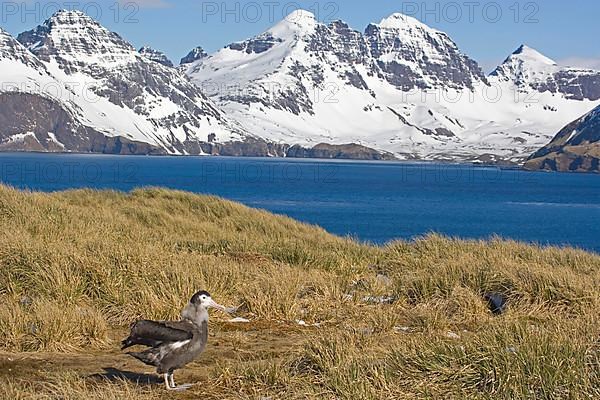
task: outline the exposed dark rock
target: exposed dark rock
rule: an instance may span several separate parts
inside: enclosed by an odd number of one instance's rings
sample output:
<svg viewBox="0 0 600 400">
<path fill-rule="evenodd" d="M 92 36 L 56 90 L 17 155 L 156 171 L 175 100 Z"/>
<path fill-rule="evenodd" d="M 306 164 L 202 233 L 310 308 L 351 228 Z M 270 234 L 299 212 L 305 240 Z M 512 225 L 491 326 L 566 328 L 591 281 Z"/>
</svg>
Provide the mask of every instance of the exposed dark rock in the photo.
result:
<svg viewBox="0 0 600 400">
<path fill-rule="evenodd" d="M 141 133 L 150 138 L 157 138 L 156 143 L 167 151 L 177 151 L 183 154 L 195 154 L 193 149 L 187 149 L 186 144 L 206 138 L 206 127 L 212 124 L 218 124 L 234 133 L 245 136 L 244 129 L 229 121 L 211 101 L 177 69 L 169 67 L 159 52 L 146 48 L 141 49 L 141 54 L 117 34 L 108 30 L 86 15 L 78 11 L 60 11 L 35 29 L 18 35 L 18 40 L 44 63 L 55 62 L 68 76 L 77 73 L 92 78 L 86 88 L 116 105 L 131 109 L 161 131 L 160 138 L 153 130 Z M 107 143 L 111 151 L 142 152 L 151 150 L 125 144 L 126 138 L 113 144 Z M 155 109 L 160 106 L 163 100 L 176 104 L 176 109 L 169 113 L 156 117 Z M 180 142 L 172 132 L 183 128 L 190 137 L 189 141 Z M 135 132 L 123 132 L 124 137 Z M 68 146 L 68 150 L 79 151 Z"/>
<path fill-rule="evenodd" d="M 541 158 L 537 158 L 529 160 L 524 164 L 524 169 L 533 171 L 538 170 L 560 172 L 587 172 L 600 173 L 600 150 L 597 145 L 595 148 L 585 146 L 579 147 L 566 148 L 552 152 Z"/>
<path fill-rule="evenodd" d="M 535 50 L 522 44 L 518 49 L 509 56 L 491 75 L 504 80 L 510 80 L 518 87 L 522 89 L 532 89 L 540 93 L 547 92 L 564 95 L 567 99 L 578 100 L 590 100 L 595 101 L 600 99 L 600 71 L 587 70 L 579 68 L 559 67 L 554 61 L 547 58 Z M 543 75 L 529 69 L 539 68 L 531 59 L 537 60 L 537 62 L 545 66 Z"/>
<path fill-rule="evenodd" d="M 445 33 L 432 30 L 417 23 L 412 28 L 412 35 L 418 35 L 418 40 L 423 41 L 422 46 L 431 47 L 438 55 L 444 59 L 443 63 L 433 62 L 414 48 L 412 43 L 405 43 L 396 29 L 387 28 L 372 24 L 368 25 L 365 31 L 365 36 L 372 57 L 376 59 L 385 79 L 390 83 L 403 90 L 444 87 L 473 89 L 476 82 L 480 81 L 488 83 L 484 73 L 476 62 L 460 52 L 457 46 Z M 392 54 L 396 58 L 414 65 L 418 65 L 418 70 L 396 61 L 383 61 L 381 57 Z"/>
<path fill-rule="evenodd" d="M 524 168 L 528 170 L 538 170 L 572 172 L 600 172 L 600 106 L 579 119 L 569 124 L 558 133 L 548 145 L 534 153 L 525 164 Z"/>
<path fill-rule="evenodd" d="M 344 78 L 351 85 L 359 89 L 369 90 L 369 88 L 367 84 L 360 73 L 354 69 L 350 71 L 345 71 L 344 75 L 341 77 Z"/>
<path fill-rule="evenodd" d="M 168 58 L 164 53 L 144 45 L 139 51 L 140 54 L 150 60 L 158 63 L 168 67 L 172 67 L 175 65 Z"/>
<path fill-rule="evenodd" d="M 110 137 L 89 127 L 81 125 L 72 114 L 59 103 L 54 100 L 31 94 L 15 93 L 0 93 L 0 151 L 74 152 L 131 155 L 166 155 L 166 150 L 149 144 L 122 137 Z M 189 140 L 181 145 L 181 150 L 185 149 L 190 154 L 207 154 L 227 156 L 284 157 L 289 146 L 251 138 L 245 141 L 236 141 L 221 143 L 210 143 L 210 134 L 207 142 Z"/>
<path fill-rule="evenodd" d="M 200 145 L 204 153 L 213 155 L 243 157 L 284 157 L 289 146 L 270 142 L 259 139 L 248 138 L 245 142 L 235 141 L 220 143 L 201 143 Z"/>
<path fill-rule="evenodd" d="M 258 92 L 255 95 L 249 87 L 243 94 L 230 94 L 222 97 L 222 101 L 233 101 L 241 104 L 248 105 L 255 103 L 281 110 L 287 111 L 295 115 L 298 115 L 303 112 L 314 114 L 313 107 L 313 103 L 311 99 L 311 95 L 303 85 L 294 85 L 296 86 L 279 87 L 277 96 L 270 99 L 263 94 Z M 264 90 L 270 90 L 266 88 Z"/>
<path fill-rule="evenodd" d="M 208 55 L 204 50 L 202 47 L 198 46 L 192 50 L 184 57 L 180 60 L 180 65 L 190 64 L 196 61 L 201 60 L 207 57 Z"/>
<path fill-rule="evenodd" d="M 252 54 L 254 53 L 259 54 L 265 52 L 273 47 L 277 43 L 281 42 L 281 39 L 275 38 L 269 33 L 265 33 L 254 38 L 243 42 L 232 43 L 228 47 L 233 50 L 246 52 L 248 54 Z"/>
<path fill-rule="evenodd" d="M 423 89 L 427 88 L 428 84 L 423 79 L 423 77 L 417 74 L 409 67 L 403 64 L 399 64 L 397 61 L 385 62 L 378 61 L 377 63 L 379 68 L 385 73 L 386 80 L 391 84 L 401 90 L 406 91 L 410 90 L 414 88 Z"/>
<path fill-rule="evenodd" d="M 310 149 L 305 148 L 299 145 L 292 146 L 287 151 L 287 157 L 294 158 L 310 158 L 333 159 L 377 160 L 391 160 L 396 159 L 390 154 L 385 152 L 381 152 L 368 147 L 356 144 L 333 145 L 323 143 L 317 145 Z"/>
<path fill-rule="evenodd" d="M 137 142 L 121 137 L 109 137 L 91 128 L 80 124 L 73 115 L 55 100 L 32 94 L 14 93 L 0 93 L 0 151 L 90 152 L 95 153 L 118 154 L 165 154 L 164 150 L 141 142 Z"/>
</svg>

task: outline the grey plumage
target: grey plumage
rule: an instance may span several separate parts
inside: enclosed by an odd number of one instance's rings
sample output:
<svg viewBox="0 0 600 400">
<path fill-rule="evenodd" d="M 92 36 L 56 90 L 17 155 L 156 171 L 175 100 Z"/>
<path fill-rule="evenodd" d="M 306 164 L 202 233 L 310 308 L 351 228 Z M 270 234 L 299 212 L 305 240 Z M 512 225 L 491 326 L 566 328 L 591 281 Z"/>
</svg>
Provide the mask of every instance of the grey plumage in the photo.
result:
<svg viewBox="0 0 600 400">
<path fill-rule="evenodd" d="M 155 366 L 159 374 L 164 374 L 166 389 L 173 390 L 178 389 L 175 385 L 172 372 L 183 367 L 196 359 L 205 349 L 208 339 L 208 309 L 213 307 L 227 312 L 229 310 L 213 301 L 207 291 L 202 291 L 195 294 L 183 310 L 180 321 L 157 321 L 141 320 L 132 324 L 129 337 L 122 341 L 122 350 L 138 345 L 149 347 L 147 350 L 139 352 L 129 352 L 128 354 L 148 365 Z"/>
<path fill-rule="evenodd" d="M 192 338 L 193 334 L 194 325 L 188 321 L 184 320 L 175 322 L 168 322 L 164 321 L 160 322 L 145 320 L 141 320 L 132 324 L 130 328 L 131 332 L 129 337 L 122 342 L 122 350 L 123 350 L 135 345 L 143 345 L 151 347 L 155 347 L 165 342 L 174 342 L 187 340 Z"/>
<path fill-rule="evenodd" d="M 506 311 L 508 300 L 506 296 L 500 293 L 495 293 L 491 292 L 484 295 L 484 299 L 487 301 L 490 311 L 495 315 L 501 315 Z"/>
</svg>

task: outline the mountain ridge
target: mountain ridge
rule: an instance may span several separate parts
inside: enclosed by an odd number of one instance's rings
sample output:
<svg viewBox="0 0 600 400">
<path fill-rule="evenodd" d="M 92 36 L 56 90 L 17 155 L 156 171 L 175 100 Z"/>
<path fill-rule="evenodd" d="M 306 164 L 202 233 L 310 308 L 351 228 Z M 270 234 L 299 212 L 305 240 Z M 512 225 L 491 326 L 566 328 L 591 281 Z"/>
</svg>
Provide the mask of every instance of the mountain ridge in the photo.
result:
<svg viewBox="0 0 600 400">
<path fill-rule="evenodd" d="M 600 99 L 600 72 L 589 69 L 569 67 L 561 67 L 554 61 L 532 48 L 522 44 L 518 49 L 514 52 L 499 66 L 490 74 L 500 80 L 513 83 L 521 90 L 532 89 L 539 92 L 548 91 L 555 94 L 562 94 L 573 100 L 588 100 L 595 101 Z"/>
<path fill-rule="evenodd" d="M 238 140 L 249 135 L 237 123 L 230 121 L 203 93 L 176 70 L 158 63 L 137 52 L 133 46 L 116 33 L 110 31 L 82 12 L 76 11 L 60 11 L 33 30 L 21 33 L 17 39 L 50 70 L 55 77 L 69 86 L 76 86 L 96 97 L 93 104 L 85 104 L 86 111 L 81 114 L 87 125 L 94 127 L 108 137 L 119 136 L 131 141 L 146 143 L 168 154 L 204 154 L 211 135 L 223 141 Z"/>
<path fill-rule="evenodd" d="M 592 101 L 580 95 L 582 102 L 571 101 L 561 93 L 559 98 L 548 91 L 540 91 L 528 86 L 521 88 L 514 80 L 484 75 L 477 62 L 462 53 L 448 35 L 409 17 L 396 13 L 377 24 L 369 24 L 363 34 L 341 20 L 325 24 L 319 22 L 309 13 L 298 12 L 250 39 L 230 44 L 215 53 L 184 66 L 185 73 L 231 116 L 257 134 L 270 140 L 312 146 L 316 143 L 356 143 L 390 152 L 407 159 L 520 162 L 549 141 L 558 128 L 590 107 L 586 103 Z M 498 85 L 504 94 L 498 106 L 488 99 L 487 93 Z M 460 101 L 445 99 L 448 92 Z M 536 104 L 526 103 L 533 96 Z"/>
<path fill-rule="evenodd" d="M 60 11 L 39 26 L 18 36 L 33 56 L 28 62 L 46 72 L 68 92 L 81 85 L 86 88 L 73 99 L 60 99 L 60 105 L 73 115 L 73 120 L 95 132 L 95 136 L 147 144 L 149 151 L 166 154 L 217 154 L 287 156 L 293 146 L 311 150 L 321 144 L 342 147 L 350 143 L 403 159 L 519 163 L 552 139 L 551 134 L 600 102 L 600 72 L 559 67 L 551 60 L 525 45 L 521 46 L 487 77 L 476 62 L 464 54 L 446 33 L 434 29 L 411 17 L 396 13 L 367 26 L 362 33 L 340 20 L 323 25 L 309 12 L 299 9 L 266 31 L 246 40 L 232 43 L 210 56 L 198 45 L 176 67 L 160 52 L 145 45 L 138 51 L 123 38 L 79 11 Z M 504 94 L 495 102 L 490 100 L 487 92 L 499 87 Z M 536 98 L 532 104 L 510 98 L 523 96 Z M 98 98 L 93 102 L 81 100 L 89 94 Z M 68 140 L 62 150 L 70 151 Z"/>
</svg>

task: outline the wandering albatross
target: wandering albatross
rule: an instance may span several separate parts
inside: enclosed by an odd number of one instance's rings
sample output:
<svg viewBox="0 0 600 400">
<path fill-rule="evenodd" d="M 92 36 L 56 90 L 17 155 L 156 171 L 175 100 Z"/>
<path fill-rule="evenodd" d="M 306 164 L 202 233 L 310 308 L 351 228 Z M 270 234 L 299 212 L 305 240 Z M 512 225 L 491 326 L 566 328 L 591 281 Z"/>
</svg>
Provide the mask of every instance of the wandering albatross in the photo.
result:
<svg viewBox="0 0 600 400">
<path fill-rule="evenodd" d="M 137 345 L 143 345 L 151 348 L 141 352 L 131 352 L 127 353 L 148 365 L 155 366 L 159 374 L 164 374 L 164 382 L 168 390 L 185 390 L 192 385 L 186 385 L 176 386 L 174 381 L 173 374 L 175 370 L 180 369 L 197 358 L 205 349 L 208 338 L 208 308 L 214 308 L 229 313 L 233 311 L 213 301 L 209 293 L 205 291 L 196 292 L 182 311 L 180 321 L 157 321 L 141 320 L 132 324 L 129 337 L 122 341 L 122 350 Z"/>
</svg>

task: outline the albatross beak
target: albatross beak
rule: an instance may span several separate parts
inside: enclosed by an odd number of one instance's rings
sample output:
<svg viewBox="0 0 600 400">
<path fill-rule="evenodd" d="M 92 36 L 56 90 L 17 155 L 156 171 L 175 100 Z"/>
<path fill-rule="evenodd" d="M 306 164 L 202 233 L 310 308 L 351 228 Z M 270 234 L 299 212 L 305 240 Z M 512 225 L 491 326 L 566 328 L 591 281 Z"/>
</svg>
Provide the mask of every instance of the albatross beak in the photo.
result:
<svg viewBox="0 0 600 400">
<path fill-rule="evenodd" d="M 217 303 L 214 300 L 210 299 L 207 305 L 209 309 L 210 308 L 214 308 L 224 312 L 229 313 L 229 309 L 224 306 Z"/>
</svg>

